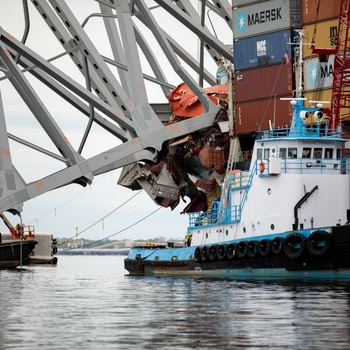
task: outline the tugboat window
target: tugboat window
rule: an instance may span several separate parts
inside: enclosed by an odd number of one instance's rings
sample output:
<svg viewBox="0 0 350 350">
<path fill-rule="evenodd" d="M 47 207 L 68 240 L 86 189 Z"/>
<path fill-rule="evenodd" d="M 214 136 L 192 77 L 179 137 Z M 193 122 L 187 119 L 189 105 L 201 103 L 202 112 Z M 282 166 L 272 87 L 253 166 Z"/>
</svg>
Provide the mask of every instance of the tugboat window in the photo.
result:
<svg viewBox="0 0 350 350">
<path fill-rule="evenodd" d="M 262 159 L 262 149 L 260 148 L 258 149 L 257 150 L 257 159 Z"/>
<path fill-rule="evenodd" d="M 288 148 L 288 158 L 297 158 L 297 148 L 293 148 L 295 147 L 292 148 Z"/>
<path fill-rule="evenodd" d="M 338 159 L 341 158 L 341 150 L 339 149 L 337 149 L 337 157 Z"/>
<path fill-rule="evenodd" d="M 314 158 L 322 158 L 322 148 L 315 148 L 314 151 Z"/>
<path fill-rule="evenodd" d="M 287 154 L 287 152 L 286 148 L 280 148 L 280 152 L 279 150 L 280 156 L 282 158 L 286 158 Z"/>
<path fill-rule="evenodd" d="M 331 148 L 326 148 L 325 151 L 325 158 L 329 158 L 327 159 L 333 158 L 333 149 Z"/>
<path fill-rule="evenodd" d="M 311 156 L 311 148 L 303 148 L 302 155 L 303 158 L 310 158 Z"/>
<path fill-rule="evenodd" d="M 264 149 L 264 158 L 269 158 L 270 150 L 271 149 Z"/>
</svg>

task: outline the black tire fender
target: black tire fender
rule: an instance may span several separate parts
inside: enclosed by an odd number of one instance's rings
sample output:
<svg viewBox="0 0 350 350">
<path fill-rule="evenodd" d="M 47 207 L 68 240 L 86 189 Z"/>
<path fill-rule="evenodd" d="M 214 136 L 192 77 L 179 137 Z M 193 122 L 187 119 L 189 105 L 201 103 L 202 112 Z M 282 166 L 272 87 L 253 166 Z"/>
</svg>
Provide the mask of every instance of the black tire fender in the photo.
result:
<svg viewBox="0 0 350 350">
<path fill-rule="evenodd" d="M 284 239 L 281 237 L 276 237 L 272 239 L 271 244 L 271 252 L 276 255 L 280 254 L 282 252 Z"/>
<path fill-rule="evenodd" d="M 242 258 L 245 257 L 247 251 L 247 247 L 248 243 L 247 241 L 240 241 L 237 245 L 236 249 L 236 253 L 238 258 Z"/>
<path fill-rule="evenodd" d="M 305 236 L 297 232 L 291 232 L 285 239 L 283 243 L 283 250 L 285 254 L 289 259 L 294 260 L 301 258 L 306 250 L 306 243 L 307 241 Z"/>
<path fill-rule="evenodd" d="M 229 243 L 227 247 L 226 254 L 227 258 L 230 260 L 234 259 L 237 255 L 236 252 L 237 254 L 237 244 L 235 243 L 230 243 L 230 245 Z"/>
<path fill-rule="evenodd" d="M 209 251 L 209 246 L 202 246 L 200 249 L 200 251 L 201 261 L 204 262 L 208 259 Z"/>
<path fill-rule="evenodd" d="M 268 255 L 270 253 L 271 249 L 271 240 L 269 239 L 262 239 L 259 243 L 258 248 L 258 252 L 260 256 L 264 257 Z"/>
<path fill-rule="evenodd" d="M 217 257 L 217 255 L 218 245 L 211 245 L 209 248 L 208 253 L 208 257 L 210 261 L 214 261 Z"/>
<path fill-rule="evenodd" d="M 194 261 L 196 262 L 200 262 L 201 260 L 201 250 L 199 246 L 198 245 L 195 249 L 194 254 Z"/>
<path fill-rule="evenodd" d="M 224 260 L 226 257 L 227 248 L 227 244 L 221 244 L 218 246 L 217 253 L 217 259 L 220 260 Z"/>
<path fill-rule="evenodd" d="M 259 241 L 257 240 L 252 240 L 248 242 L 246 249 L 246 253 L 248 257 L 253 258 L 257 256 L 258 252 Z"/>
<path fill-rule="evenodd" d="M 332 246 L 332 238 L 331 234 L 323 230 L 318 230 L 311 233 L 307 240 L 307 249 L 310 255 L 314 257 L 320 257 L 326 255 L 330 250 Z"/>
</svg>

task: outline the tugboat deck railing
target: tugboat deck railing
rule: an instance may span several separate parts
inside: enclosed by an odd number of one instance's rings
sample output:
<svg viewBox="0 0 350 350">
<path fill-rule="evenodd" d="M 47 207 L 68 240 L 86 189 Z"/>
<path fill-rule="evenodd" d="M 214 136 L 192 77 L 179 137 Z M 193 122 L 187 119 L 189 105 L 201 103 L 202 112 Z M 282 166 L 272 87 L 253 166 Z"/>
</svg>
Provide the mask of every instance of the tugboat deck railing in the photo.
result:
<svg viewBox="0 0 350 350">
<path fill-rule="evenodd" d="M 254 176 L 264 177 L 277 176 L 285 174 L 331 174 L 346 175 L 350 174 L 350 163 L 348 158 L 336 158 L 332 159 L 324 158 L 280 158 L 280 166 L 277 171 L 271 172 L 272 168 L 271 163 L 271 158 L 262 158 L 255 161 L 250 171 L 234 171 L 224 181 L 223 186 L 229 186 L 229 193 L 224 204 L 223 217 L 221 221 L 222 224 L 240 222 L 241 218 L 241 213 L 248 196 L 249 190 L 251 188 Z M 218 217 L 220 209 L 220 197 L 213 201 L 211 210 L 206 212 L 195 212 L 189 214 L 189 228 L 218 225 Z M 239 204 L 231 204 L 232 191 L 242 191 L 242 196 Z M 260 163 L 264 163 L 264 168 L 261 173 Z"/>
<path fill-rule="evenodd" d="M 299 138 L 312 138 L 310 139 L 319 138 L 338 139 L 342 139 L 343 137 L 342 133 L 340 129 L 328 129 L 325 125 L 319 124 L 314 125 L 309 126 L 305 125 L 299 130 L 294 130 L 290 128 L 282 128 L 267 130 L 262 131 L 258 132 L 258 138 L 262 139 Z"/>
</svg>

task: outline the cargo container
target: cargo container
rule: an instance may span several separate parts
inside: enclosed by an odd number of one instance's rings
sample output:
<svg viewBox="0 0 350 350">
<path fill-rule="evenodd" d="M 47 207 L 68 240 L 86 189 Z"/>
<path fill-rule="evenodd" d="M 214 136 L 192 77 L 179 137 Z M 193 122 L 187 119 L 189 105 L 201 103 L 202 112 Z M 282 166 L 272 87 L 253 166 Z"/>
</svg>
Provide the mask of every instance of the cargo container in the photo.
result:
<svg viewBox="0 0 350 350">
<path fill-rule="evenodd" d="M 240 102 L 261 99 L 265 99 L 275 95 L 280 96 L 280 95 L 291 94 L 293 90 L 292 65 L 281 63 L 281 64 L 263 67 L 249 70 L 241 71 L 235 73 L 235 98 L 236 102 Z"/>
<path fill-rule="evenodd" d="M 234 61 L 234 66 L 235 70 L 242 70 L 280 63 L 286 60 L 285 56 L 287 53 L 289 61 L 293 58 L 291 42 L 294 40 L 294 31 L 289 30 L 277 31 L 279 32 L 268 33 L 257 36 L 247 38 L 239 39 L 234 42 L 234 50 L 235 54 Z"/>
<path fill-rule="evenodd" d="M 235 7 L 239 7 L 246 6 L 256 3 L 260 2 L 260 3 L 264 1 L 270 1 L 268 0 L 232 0 L 232 6 Z"/>
<path fill-rule="evenodd" d="M 290 127 L 292 116 L 292 107 L 289 101 L 279 99 L 282 97 L 291 97 L 290 95 L 286 95 L 263 100 L 237 103 L 235 107 L 236 130 L 238 134 L 244 134 L 261 130 L 266 130 L 270 129 L 270 124 L 276 128 L 281 127 L 281 128 Z"/>
<path fill-rule="evenodd" d="M 339 17 L 340 9 L 340 4 L 341 0 L 302 0 L 302 18 L 303 24 L 309 24 L 313 23 L 327 20 Z M 318 11 L 316 10 L 318 6 Z"/>
<path fill-rule="evenodd" d="M 304 97 L 306 98 L 305 105 L 306 106 L 308 107 L 315 106 L 315 103 L 311 103 L 308 101 L 323 101 L 328 102 L 330 103 L 325 103 L 323 104 L 323 108 L 330 108 L 331 104 L 332 93 L 332 89 L 323 89 L 325 90 L 321 90 L 309 91 L 304 93 Z"/>
<path fill-rule="evenodd" d="M 234 9 L 233 18 L 234 16 L 234 39 L 255 36 L 264 33 L 278 31 L 284 29 L 301 28 L 302 24 L 301 19 L 301 6 L 300 1 L 290 0 L 272 0 L 268 1 L 265 1 Z"/>
<path fill-rule="evenodd" d="M 306 59 L 304 62 L 304 89 L 305 91 L 321 89 L 327 89 L 331 88 L 333 84 L 334 66 L 334 55 L 330 55 L 324 63 L 320 61 L 319 57 L 315 57 L 310 59 Z"/>
<path fill-rule="evenodd" d="M 338 19 L 334 19 L 328 21 L 316 23 L 304 26 L 304 44 L 305 42 L 303 53 L 303 58 L 309 58 L 316 55 L 312 54 L 311 46 L 313 39 L 314 41 L 315 47 L 320 48 L 334 48 L 336 47 L 338 28 Z"/>
</svg>

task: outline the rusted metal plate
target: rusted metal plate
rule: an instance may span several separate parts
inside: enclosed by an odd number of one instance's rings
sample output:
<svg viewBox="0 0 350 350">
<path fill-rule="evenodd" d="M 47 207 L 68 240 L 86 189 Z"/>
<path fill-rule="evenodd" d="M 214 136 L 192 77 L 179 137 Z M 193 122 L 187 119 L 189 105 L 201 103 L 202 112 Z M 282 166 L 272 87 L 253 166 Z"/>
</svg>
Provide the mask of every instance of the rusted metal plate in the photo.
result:
<svg viewBox="0 0 350 350">
<path fill-rule="evenodd" d="M 341 0 L 324 0 L 320 1 L 316 0 L 302 0 L 302 18 L 303 24 L 309 24 L 321 21 L 323 21 L 338 17 L 340 13 L 340 4 Z"/>
<path fill-rule="evenodd" d="M 237 103 L 235 108 L 236 124 L 236 129 L 238 134 L 243 134 L 253 132 L 259 130 L 266 130 L 270 128 L 270 123 L 275 127 L 283 127 L 290 126 L 292 115 L 292 108 L 289 101 L 280 100 L 280 97 L 291 97 L 290 93 L 289 95 L 280 96 L 275 98 L 241 103 Z"/>
<path fill-rule="evenodd" d="M 252 100 L 265 99 L 271 96 L 282 96 L 291 93 L 293 89 L 292 72 L 291 64 L 287 64 L 281 63 L 281 64 L 243 71 L 235 73 L 235 89 L 236 97 L 235 95 L 236 102 L 242 102 Z"/>
</svg>

